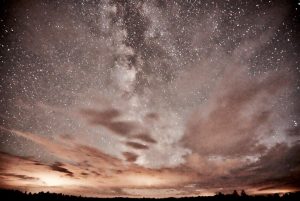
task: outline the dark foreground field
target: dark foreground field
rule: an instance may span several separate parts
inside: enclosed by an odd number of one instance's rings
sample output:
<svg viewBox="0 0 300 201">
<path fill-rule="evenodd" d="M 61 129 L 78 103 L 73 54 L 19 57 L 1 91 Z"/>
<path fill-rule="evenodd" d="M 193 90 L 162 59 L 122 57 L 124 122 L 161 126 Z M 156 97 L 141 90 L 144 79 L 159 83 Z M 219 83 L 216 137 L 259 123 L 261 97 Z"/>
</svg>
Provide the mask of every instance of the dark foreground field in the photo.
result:
<svg viewBox="0 0 300 201">
<path fill-rule="evenodd" d="M 134 198 L 96 198 L 80 197 L 61 194 L 51 193 L 46 193 L 42 192 L 34 194 L 28 193 L 24 193 L 20 191 L 16 190 L 12 190 L 0 189 L 0 200 L 5 201 L 9 201 L 13 200 L 18 201 L 95 201 L 99 200 L 99 201 L 119 199 L 126 201 L 133 200 L 159 200 L 152 198 L 140 198 L 142 199 Z M 220 193 L 214 196 L 205 197 L 203 196 L 196 197 L 174 198 L 168 198 L 158 199 L 163 201 L 174 200 L 185 200 L 194 201 L 198 200 L 202 201 L 213 201 L 224 200 L 228 201 L 235 200 L 246 200 L 251 201 L 251 200 L 274 201 L 296 201 L 300 200 L 300 192 L 288 193 L 281 195 L 277 194 L 267 195 L 262 195 L 250 196 L 243 193 L 240 195 L 235 192 L 233 194 L 229 194 L 223 195 L 225 194 Z"/>
</svg>

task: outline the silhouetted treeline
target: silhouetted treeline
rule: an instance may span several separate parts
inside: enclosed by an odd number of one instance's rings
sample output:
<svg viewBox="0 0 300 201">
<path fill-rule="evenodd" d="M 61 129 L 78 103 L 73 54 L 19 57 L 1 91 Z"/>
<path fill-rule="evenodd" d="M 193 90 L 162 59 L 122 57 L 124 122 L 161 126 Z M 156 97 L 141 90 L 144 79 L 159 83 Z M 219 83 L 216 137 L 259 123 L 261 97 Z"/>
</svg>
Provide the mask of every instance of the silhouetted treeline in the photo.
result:
<svg viewBox="0 0 300 201">
<path fill-rule="evenodd" d="M 24 193 L 20 191 L 16 190 L 12 190 L 0 189 L 0 200 L 5 201 L 97 201 L 97 200 L 101 201 L 117 199 L 121 199 L 125 201 L 128 200 L 143 200 L 147 201 L 156 200 L 158 200 L 154 198 L 120 198 L 122 197 L 114 198 L 93 198 L 77 196 L 66 195 L 59 193 L 39 192 L 41 193 Z M 300 200 L 300 192 L 287 193 L 282 195 L 277 194 L 265 195 L 257 195 L 253 196 L 247 195 L 243 190 L 239 195 L 237 191 L 235 191 L 231 194 L 226 194 L 218 193 L 214 196 L 184 197 L 186 198 L 166 198 L 158 199 L 163 201 L 174 200 L 205 201 L 233 201 L 246 200 L 250 201 L 254 200 L 269 201 L 295 201 Z"/>
</svg>

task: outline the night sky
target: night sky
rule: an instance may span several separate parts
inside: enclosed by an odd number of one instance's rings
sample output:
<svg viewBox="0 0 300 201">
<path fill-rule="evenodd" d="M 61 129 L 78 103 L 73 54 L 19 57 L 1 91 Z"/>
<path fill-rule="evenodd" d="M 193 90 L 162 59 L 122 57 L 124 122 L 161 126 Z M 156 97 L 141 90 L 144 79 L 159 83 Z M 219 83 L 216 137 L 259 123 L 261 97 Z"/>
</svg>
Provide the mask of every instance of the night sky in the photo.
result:
<svg viewBox="0 0 300 201">
<path fill-rule="evenodd" d="M 300 1 L 280 0 L 136 0 L 80 0 L 44 0 L 1 0 L 0 35 L 0 188 L 16 189 L 33 192 L 45 191 L 86 196 L 109 197 L 121 196 L 130 197 L 155 197 L 207 195 L 244 189 L 250 194 L 285 192 L 300 190 Z"/>
</svg>

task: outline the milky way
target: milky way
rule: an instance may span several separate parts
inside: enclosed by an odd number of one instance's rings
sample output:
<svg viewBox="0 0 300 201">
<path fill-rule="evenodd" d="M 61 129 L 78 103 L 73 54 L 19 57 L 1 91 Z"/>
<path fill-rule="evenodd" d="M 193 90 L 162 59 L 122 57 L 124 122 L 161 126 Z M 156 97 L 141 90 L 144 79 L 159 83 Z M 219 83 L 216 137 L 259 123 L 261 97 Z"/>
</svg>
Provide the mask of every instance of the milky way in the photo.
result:
<svg viewBox="0 0 300 201">
<path fill-rule="evenodd" d="M 296 1 L 263 1 L 249 0 L 199 1 L 195 0 L 95 1 L 24 1 L 2 1 L 1 9 L 0 60 L 1 73 L 0 142 L 0 187 L 31 191 L 48 191 L 79 195 L 105 197 L 109 196 L 148 197 L 211 195 L 219 191 L 226 192 L 243 189 L 252 194 L 300 190 L 299 130 L 300 116 L 299 16 L 300 3 Z"/>
</svg>

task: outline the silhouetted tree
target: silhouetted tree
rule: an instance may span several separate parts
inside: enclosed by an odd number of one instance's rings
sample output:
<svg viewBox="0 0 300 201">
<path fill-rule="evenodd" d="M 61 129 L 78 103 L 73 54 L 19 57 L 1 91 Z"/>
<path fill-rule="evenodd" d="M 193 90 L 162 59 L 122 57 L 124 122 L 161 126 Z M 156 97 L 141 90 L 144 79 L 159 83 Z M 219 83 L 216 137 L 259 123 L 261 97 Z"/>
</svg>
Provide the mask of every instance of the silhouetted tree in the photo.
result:
<svg viewBox="0 0 300 201">
<path fill-rule="evenodd" d="M 237 191 L 235 189 L 232 194 L 234 197 L 239 197 L 239 195 Z"/>
<path fill-rule="evenodd" d="M 244 190 L 241 191 L 241 196 L 243 197 L 247 197 L 248 196 Z"/>
</svg>

